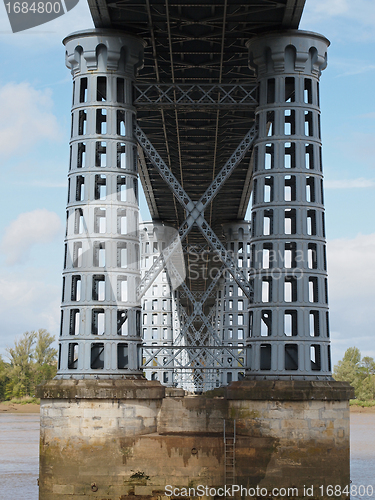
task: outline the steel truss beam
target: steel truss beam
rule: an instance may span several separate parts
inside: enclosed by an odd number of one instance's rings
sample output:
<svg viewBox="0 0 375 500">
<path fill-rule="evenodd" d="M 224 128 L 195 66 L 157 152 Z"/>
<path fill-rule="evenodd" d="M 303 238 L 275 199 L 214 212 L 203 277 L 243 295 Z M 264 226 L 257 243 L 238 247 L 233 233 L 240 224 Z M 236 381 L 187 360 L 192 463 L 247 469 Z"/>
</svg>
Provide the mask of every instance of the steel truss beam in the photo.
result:
<svg viewBox="0 0 375 500">
<path fill-rule="evenodd" d="M 176 341 L 178 342 L 179 339 L 183 340 L 190 327 L 195 334 L 194 342 L 199 342 L 203 345 L 210 333 L 212 339 L 217 345 L 221 345 L 222 342 L 212 325 L 210 317 L 213 310 L 211 310 L 208 318 L 203 311 L 203 306 L 206 301 L 213 291 L 224 270 L 224 265 L 222 265 L 199 300 L 196 300 L 190 289 L 178 274 L 178 271 L 171 260 L 170 262 L 172 273 L 177 277 L 181 287 L 187 297 L 193 306 L 193 312 L 189 317 L 185 311 L 187 321 L 184 325 Z M 194 320 L 199 316 L 202 320 L 203 324 L 198 333 L 193 325 Z M 205 326 L 207 331 L 205 337 L 202 337 L 202 333 Z M 181 306 L 183 313 L 185 309 Z"/>
<path fill-rule="evenodd" d="M 183 316 L 185 321 L 183 329 L 178 336 L 174 344 L 180 346 L 184 345 L 188 345 L 199 344 L 201 349 L 206 345 L 222 345 L 222 343 L 217 335 L 214 336 L 215 344 L 204 344 L 211 339 L 208 336 L 211 331 L 211 328 L 206 330 L 206 334 L 202 336 L 205 328 L 207 328 L 206 324 L 211 321 L 212 317 L 214 313 L 214 308 L 212 308 L 207 316 L 205 316 L 207 322 L 203 322 L 198 331 L 195 327 L 193 323 L 188 320 L 192 317 L 188 315 L 184 307 L 181 304 L 181 316 Z M 199 314 L 195 314 L 194 319 L 202 316 Z M 188 321 L 189 321 L 189 325 L 187 325 Z M 188 333 L 190 329 L 191 333 Z M 183 343 L 187 341 L 187 344 Z"/>
<path fill-rule="evenodd" d="M 202 371 L 217 371 L 228 370 L 243 371 L 245 362 L 245 353 L 243 344 L 234 341 L 235 345 L 227 346 L 223 344 L 223 340 L 219 337 L 212 322 L 216 308 L 212 308 L 207 316 L 203 311 L 203 305 L 212 294 L 216 285 L 223 273 L 225 267 L 223 264 L 203 294 L 196 300 L 195 296 L 183 281 L 181 285 L 184 295 L 189 299 L 193 306 L 193 312 L 189 315 L 180 302 L 179 307 L 180 321 L 183 317 L 185 321 L 178 335 L 173 341 L 172 345 L 143 344 L 143 351 L 144 362 L 142 366 L 145 370 L 151 367 L 153 371 L 160 371 L 173 369 L 177 375 L 182 370 L 186 370 L 185 374 L 188 382 L 194 381 L 195 388 L 203 390 L 210 388 L 215 381 L 207 378 Z M 197 317 L 203 321 L 201 327 L 197 331 L 193 324 Z M 171 261 L 172 272 L 178 275 L 178 272 Z M 158 361 L 163 357 L 163 362 Z"/>
<path fill-rule="evenodd" d="M 257 105 L 257 86 L 253 84 L 145 84 L 136 83 L 134 87 L 137 94 L 135 98 L 134 105 L 141 109 L 182 108 L 187 107 L 190 109 L 221 109 L 236 108 L 240 107 L 242 110 L 250 108 L 254 110 Z"/>
<path fill-rule="evenodd" d="M 216 340 L 219 346 L 221 344 L 221 340 L 218 336 L 207 316 L 203 312 L 203 306 L 206 301 L 211 294 L 215 287 L 219 279 L 222 275 L 222 273 L 224 266 L 222 266 L 210 283 L 201 298 L 197 301 L 193 294 L 184 282 L 181 285 L 184 292 L 189 299 L 193 306 L 193 312 L 188 318 L 181 331 L 178 338 L 176 340 L 178 341 L 179 338 L 183 339 L 196 318 L 199 317 L 202 319 L 204 327 L 205 325 L 208 332 L 212 334 L 212 339 Z"/>
<path fill-rule="evenodd" d="M 195 346 L 151 345 L 143 345 L 143 355 L 148 357 L 141 367 L 154 370 L 179 369 L 203 369 L 207 370 L 228 369 L 227 357 L 233 358 L 235 366 L 230 367 L 231 370 L 243 371 L 245 369 L 244 348 L 237 348 L 238 351 L 243 351 L 236 358 L 233 354 L 234 348 L 227 346 L 199 346 Z M 165 356 L 165 351 L 174 351 L 168 357 L 168 362 L 165 364 L 159 362 L 158 356 Z M 178 358 L 185 353 L 190 354 L 188 364 L 185 364 Z M 202 361 L 202 355 L 203 351 L 210 363 Z"/>
<path fill-rule="evenodd" d="M 141 297 L 146 292 L 171 256 L 181 241 L 183 241 L 194 225 L 199 228 L 209 245 L 220 258 L 246 296 L 252 301 L 253 293 L 252 287 L 240 268 L 236 264 L 219 239 L 206 221 L 204 215 L 204 210 L 212 201 L 218 192 L 251 147 L 257 135 L 256 123 L 249 131 L 198 202 L 193 202 L 137 123 L 135 129 L 135 136 L 146 155 L 164 180 L 187 213 L 187 218 L 179 229 L 178 234 L 162 253 L 145 275 L 138 288 L 138 296 Z"/>
<path fill-rule="evenodd" d="M 205 320 L 198 331 L 197 331 L 192 323 L 191 318 L 186 312 L 184 308 L 181 305 L 181 311 L 186 321 L 180 334 L 177 338 L 174 346 L 189 345 L 195 344 L 197 350 L 204 352 L 206 347 L 222 349 L 225 345 L 225 349 L 230 353 L 230 357 L 238 362 L 240 369 L 243 365 L 244 346 L 242 341 L 232 340 L 230 346 L 225 344 L 225 343 L 217 334 L 215 328 L 211 323 L 212 318 L 215 313 L 215 308 L 212 308 L 207 316 L 201 312 L 195 315 L 194 319 L 198 316 Z M 178 344 L 178 341 L 184 341 L 188 344 Z M 204 335 L 202 334 L 206 326 L 206 331 Z M 227 364 L 226 368 L 232 369 Z M 189 329 L 192 332 L 189 334 Z"/>
</svg>

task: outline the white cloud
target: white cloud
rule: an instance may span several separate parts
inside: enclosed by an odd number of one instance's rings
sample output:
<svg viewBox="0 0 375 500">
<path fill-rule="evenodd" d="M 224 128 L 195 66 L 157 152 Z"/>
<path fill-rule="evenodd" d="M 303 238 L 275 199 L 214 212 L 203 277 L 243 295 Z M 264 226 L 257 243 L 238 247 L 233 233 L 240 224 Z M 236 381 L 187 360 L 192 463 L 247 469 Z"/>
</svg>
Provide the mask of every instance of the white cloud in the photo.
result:
<svg viewBox="0 0 375 500">
<path fill-rule="evenodd" d="M 312 2 L 307 2 L 306 11 L 311 15 L 313 14 L 317 16 L 328 17 L 333 17 L 345 15 L 349 12 L 349 7 L 348 0 L 331 0 L 328 2 L 325 0 L 315 0 Z"/>
<path fill-rule="evenodd" d="M 313 1 L 307 2 L 304 11 L 304 21 L 307 18 L 314 20 L 345 19 L 354 22 L 359 22 L 369 26 L 374 20 L 375 16 L 375 6 L 373 0 L 356 0 L 355 5 L 348 0 L 331 0 L 328 2 L 325 0 L 315 0 Z"/>
<path fill-rule="evenodd" d="M 372 121 L 375 117 L 375 112 L 369 112 L 371 113 L 368 113 L 360 115 L 359 114 L 359 118 L 371 119 Z M 374 68 L 375 70 L 375 65 Z"/>
<path fill-rule="evenodd" d="M 36 330 L 40 328 L 46 328 L 52 335 L 58 335 L 59 326 L 61 287 L 58 273 L 51 278 L 51 274 L 38 272 L 38 275 L 32 270 L 28 269 L 24 275 L 14 273 L 10 274 L 2 274 L 0 281 L 0 321 L 1 325 L 0 348 L 0 354 L 5 355 L 5 347 L 13 345 L 15 338 L 21 336 L 25 331 Z M 52 280 L 54 283 L 47 282 Z"/>
<path fill-rule="evenodd" d="M 356 0 L 354 4 L 348 0 L 331 0 L 328 2 L 325 0 L 313 0 L 306 3 L 301 25 L 301 29 L 311 29 L 326 30 L 336 41 L 341 40 L 347 42 L 360 41 L 374 39 L 375 35 L 373 27 L 375 24 L 375 3 L 371 0 Z"/>
<path fill-rule="evenodd" d="M 363 355 L 375 356 L 375 324 L 373 320 L 373 315 L 375 299 L 375 234 L 365 235 L 359 235 L 352 239 L 338 239 L 329 241 L 327 245 L 331 326 L 333 344 L 334 362 L 341 358 L 346 349 L 351 346 L 357 346 L 361 351 Z"/>
<path fill-rule="evenodd" d="M 334 78 L 343 78 L 341 77 L 360 75 L 365 73 L 372 72 L 375 70 L 375 65 L 366 63 L 359 60 L 358 60 L 353 63 L 353 65 L 348 70 L 349 62 L 348 60 L 345 65 L 345 69 L 341 72 L 337 73 Z M 339 68 L 342 64 L 335 64 L 332 66 L 336 67 L 335 66 Z M 368 115 L 361 115 L 364 116 L 370 116 Z"/>
<path fill-rule="evenodd" d="M 340 165 L 340 170 L 342 173 L 342 166 L 349 162 L 352 172 L 354 164 L 356 173 L 365 169 L 375 168 L 375 148 L 374 133 L 361 132 L 355 131 L 345 123 L 342 127 L 338 127 L 335 135 L 326 134 L 325 140 L 325 144 L 329 145 L 331 155 L 334 155 L 334 159 L 329 161 L 330 165 L 326 167 L 326 171 L 333 166 Z M 350 147 L 348 147 L 348 137 L 350 137 Z M 359 123 L 358 128 L 363 125 Z M 324 149 L 327 153 L 327 148 Z"/>
<path fill-rule="evenodd" d="M 334 286 L 335 296 L 344 297 L 362 296 L 366 303 L 369 293 L 375 294 L 375 234 L 365 235 L 360 234 L 353 239 L 335 239 L 328 242 L 327 249 L 329 260 L 329 273 L 334 285 L 331 282 L 331 293 Z"/>
<path fill-rule="evenodd" d="M 371 179 L 361 178 L 355 179 L 331 180 L 325 180 L 324 185 L 325 189 L 343 189 L 364 188 L 371 188 L 375 187 L 375 180 Z"/>
<path fill-rule="evenodd" d="M 9 83 L 0 88 L 0 106 L 2 118 L 0 126 L 0 153 L 6 157 L 16 154 L 29 153 L 29 150 L 38 142 L 49 140 L 60 140 L 62 136 L 60 132 L 57 119 L 52 112 L 53 102 L 51 98 L 51 92 L 47 89 L 43 91 L 34 89 L 30 84 L 25 82 L 20 84 Z"/>
<path fill-rule="evenodd" d="M 11 265 L 25 262 L 29 255 L 31 249 L 34 245 L 51 242 L 60 232 L 62 228 L 62 224 L 60 219 L 56 213 L 43 209 L 39 209 L 29 212 L 20 214 L 16 220 L 12 221 L 6 229 L 1 244 L 1 250 L 7 257 L 7 263 Z"/>
</svg>

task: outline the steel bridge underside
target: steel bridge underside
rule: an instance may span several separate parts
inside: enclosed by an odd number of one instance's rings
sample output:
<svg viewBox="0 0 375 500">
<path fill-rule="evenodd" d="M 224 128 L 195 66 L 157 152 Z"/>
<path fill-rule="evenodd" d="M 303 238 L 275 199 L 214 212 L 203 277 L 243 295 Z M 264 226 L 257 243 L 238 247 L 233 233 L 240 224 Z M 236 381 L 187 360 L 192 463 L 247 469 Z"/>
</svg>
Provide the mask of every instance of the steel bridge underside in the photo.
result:
<svg viewBox="0 0 375 500">
<path fill-rule="evenodd" d="M 138 124 L 191 200 L 198 201 L 231 155 L 254 124 L 257 95 L 254 72 L 249 68 L 246 42 L 258 34 L 275 30 L 297 29 L 306 0 L 119 0 L 87 0 L 96 28 L 120 30 L 143 38 L 146 42 L 144 65 L 139 72 L 135 88 L 135 102 Z M 204 219 L 224 244 L 221 224 L 244 219 L 252 188 L 252 148 L 249 149 L 204 211 Z M 140 177 L 152 218 L 177 229 L 182 225 L 188 214 L 147 156 L 140 150 Z M 210 249 L 207 240 L 196 225 L 188 232 L 184 244 L 202 249 Z M 197 296 L 204 293 L 210 283 L 210 279 L 192 279 L 187 265 L 187 287 Z M 213 294 L 205 301 L 204 310 L 207 315 L 213 301 Z M 181 298 L 189 315 L 193 308 L 191 301 Z M 207 264 L 208 272 L 212 266 L 218 267 L 211 258 Z"/>
</svg>

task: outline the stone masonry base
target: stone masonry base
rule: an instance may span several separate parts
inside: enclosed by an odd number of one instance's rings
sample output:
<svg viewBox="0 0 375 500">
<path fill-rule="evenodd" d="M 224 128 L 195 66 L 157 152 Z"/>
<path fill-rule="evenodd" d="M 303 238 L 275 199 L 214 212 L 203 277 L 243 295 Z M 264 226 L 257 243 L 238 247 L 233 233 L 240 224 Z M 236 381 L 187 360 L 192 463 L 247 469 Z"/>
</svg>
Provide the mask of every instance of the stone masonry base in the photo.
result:
<svg viewBox="0 0 375 500">
<path fill-rule="evenodd" d="M 165 496 L 166 486 L 191 489 L 183 492 L 176 491 L 170 498 L 193 497 L 198 485 L 221 488 L 225 483 L 223 426 L 225 421 L 227 436 L 233 436 L 234 420 L 236 427 L 235 458 L 235 484 L 250 489 L 263 488 L 262 494 L 243 494 L 241 498 L 262 497 L 267 489 L 267 498 L 282 498 L 272 493 L 273 488 L 286 488 L 283 498 L 307 497 L 303 489 L 313 487 L 311 499 L 324 498 L 320 486 L 349 484 L 349 398 L 353 396 L 350 385 L 340 382 L 272 381 L 247 381 L 235 382 L 229 387 L 199 396 L 185 394 L 183 390 L 163 388 L 158 382 L 142 380 L 53 380 L 39 387 L 41 403 L 40 472 L 40 500 L 159 500 Z M 227 485 L 231 470 L 227 466 Z M 196 494 L 204 498 L 211 494 Z"/>
</svg>

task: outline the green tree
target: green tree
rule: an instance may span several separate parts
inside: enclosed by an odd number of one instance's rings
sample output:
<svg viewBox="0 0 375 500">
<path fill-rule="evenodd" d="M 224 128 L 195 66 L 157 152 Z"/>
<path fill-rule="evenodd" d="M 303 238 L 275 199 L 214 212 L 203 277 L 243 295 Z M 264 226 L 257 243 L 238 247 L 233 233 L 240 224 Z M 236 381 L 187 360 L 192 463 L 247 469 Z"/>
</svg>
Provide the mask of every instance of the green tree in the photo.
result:
<svg viewBox="0 0 375 500">
<path fill-rule="evenodd" d="M 374 398 L 374 376 L 369 376 L 362 380 L 358 380 L 358 381 L 355 388 L 355 392 L 356 398 L 362 401 L 371 400 Z"/>
<path fill-rule="evenodd" d="M 25 332 L 21 338 L 15 341 L 14 347 L 7 347 L 6 350 L 9 361 L 8 374 L 10 381 L 7 385 L 7 394 L 16 397 L 30 396 L 32 385 L 33 366 L 32 362 L 33 354 L 33 348 L 36 336 L 35 332 Z"/>
<path fill-rule="evenodd" d="M 346 381 L 353 385 L 356 379 L 357 371 L 360 365 L 361 357 L 360 350 L 356 347 L 349 347 L 346 351 L 342 360 L 339 361 L 337 365 L 335 365 L 333 374 L 335 379 L 342 381 Z"/>
<path fill-rule="evenodd" d="M 9 362 L 4 369 L 6 376 L 5 384 L 2 397 L 9 399 L 13 397 L 34 396 L 36 386 L 44 380 L 48 380 L 54 377 L 57 371 L 56 362 L 56 357 L 57 351 L 52 345 L 55 339 L 46 329 L 40 329 L 37 331 L 25 332 L 21 338 L 16 340 L 13 347 L 6 348 L 7 355 Z"/>
<path fill-rule="evenodd" d="M 347 349 L 342 360 L 341 359 L 335 367 L 333 375 L 336 380 L 348 381 L 354 388 L 356 398 L 360 400 L 370 400 L 375 398 L 375 360 L 371 357 L 363 357 L 361 360 L 361 354 L 358 348 L 352 347 Z"/>
<path fill-rule="evenodd" d="M 34 382 L 35 386 L 39 384 L 44 380 L 51 380 L 56 374 L 57 369 L 56 362 L 57 350 L 52 345 L 55 339 L 46 329 L 40 329 L 36 332 L 36 342 L 33 356 L 35 361 L 35 378 Z"/>
<path fill-rule="evenodd" d="M 369 400 L 374 398 L 375 392 L 375 360 L 371 357 L 363 357 L 359 367 L 357 370 L 357 376 L 355 381 L 356 397 L 360 400 Z"/>
<path fill-rule="evenodd" d="M 375 373 L 375 362 L 373 358 L 371 357 L 363 357 L 361 363 L 361 370 L 366 376 L 374 375 Z"/>
<path fill-rule="evenodd" d="M 5 394 L 6 386 L 8 381 L 7 372 L 7 367 L 6 363 L 3 360 L 1 356 L 0 357 L 0 401 L 5 399 Z"/>
</svg>

